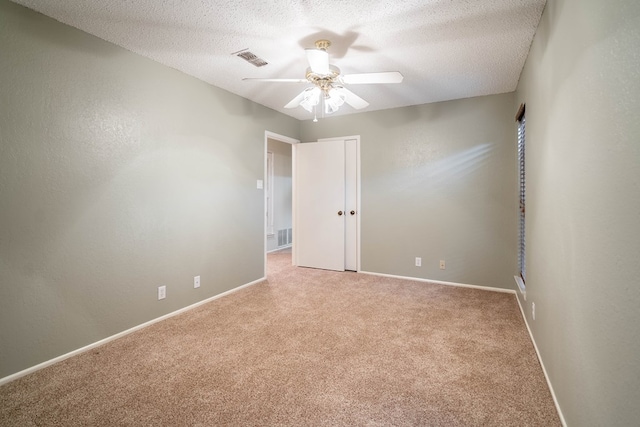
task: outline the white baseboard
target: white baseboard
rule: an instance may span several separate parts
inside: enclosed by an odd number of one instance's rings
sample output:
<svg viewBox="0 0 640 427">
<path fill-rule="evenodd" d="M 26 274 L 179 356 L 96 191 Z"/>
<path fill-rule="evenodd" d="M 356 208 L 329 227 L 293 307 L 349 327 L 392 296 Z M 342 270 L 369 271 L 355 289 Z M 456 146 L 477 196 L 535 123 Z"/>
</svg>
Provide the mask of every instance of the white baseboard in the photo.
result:
<svg viewBox="0 0 640 427">
<path fill-rule="evenodd" d="M 257 284 L 267 279 L 263 277 L 256 280 L 229 290 L 175 311 L 159 317 L 116 334 L 70 352 L 54 358 L 8 376 L 0 379 L 0 386 L 49 366 L 97 347 L 161 321 L 193 309 L 199 306 L 238 291 L 242 289 Z"/>
<path fill-rule="evenodd" d="M 495 292 L 510 293 L 514 294 L 517 292 L 512 289 L 507 289 L 474 285 L 434 280 L 419 278 L 405 276 L 401 276 L 379 273 L 363 271 L 359 271 L 359 273 L 377 276 L 386 277 L 405 280 L 410 280 L 420 282 L 431 283 L 448 286 L 463 287 Z"/>
<path fill-rule="evenodd" d="M 359 271 L 359 273 L 392 278 L 432 283 L 450 286 L 464 287 L 489 291 L 508 293 L 516 294 L 518 292 L 514 289 L 507 289 L 481 286 L 449 282 L 402 276 L 393 275 L 371 272 Z M 552 397 L 561 422 L 563 427 L 566 427 L 567 425 L 560 407 L 557 398 L 543 362 L 537 345 L 530 328 L 519 298 L 516 297 L 520 311 L 536 353 Z M 522 293 L 526 301 L 526 293 L 518 286 Z"/>
<path fill-rule="evenodd" d="M 529 334 L 531 340 L 534 346 L 538 360 L 540 364 L 555 405 L 562 425 L 564 427 L 568 426 L 567 425 L 560 407 L 555 393 L 546 370 L 544 363 L 542 359 L 536 342 L 530 328 L 522 306 L 519 298 L 515 298 L 517 299 L 521 314 Z"/>
</svg>

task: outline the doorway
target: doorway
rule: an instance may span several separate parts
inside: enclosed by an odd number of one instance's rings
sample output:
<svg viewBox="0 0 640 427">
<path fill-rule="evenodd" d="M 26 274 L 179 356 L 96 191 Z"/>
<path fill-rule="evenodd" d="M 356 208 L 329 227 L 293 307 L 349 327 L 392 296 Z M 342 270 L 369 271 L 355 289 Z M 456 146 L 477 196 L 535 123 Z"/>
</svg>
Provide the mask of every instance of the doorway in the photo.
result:
<svg viewBox="0 0 640 427">
<path fill-rule="evenodd" d="M 267 253 L 285 249 L 291 247 L 293 238 L 292 205 L 292 145 L 299 143 L 299 140 L 265 130 L 264 153 L 264 190 L 265 204 L 264 241 L 264 273 L 266 278 L 267 270 Z"/>
</svg>

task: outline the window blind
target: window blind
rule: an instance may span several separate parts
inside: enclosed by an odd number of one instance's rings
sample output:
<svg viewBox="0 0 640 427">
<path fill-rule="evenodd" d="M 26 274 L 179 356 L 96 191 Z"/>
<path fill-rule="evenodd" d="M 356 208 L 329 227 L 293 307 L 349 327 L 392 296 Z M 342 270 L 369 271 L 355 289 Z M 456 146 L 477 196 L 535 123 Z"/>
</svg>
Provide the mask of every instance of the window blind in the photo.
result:
<svg viewBox="0 0 640 427">
<path fill-rule="evenodd" d="M 517 143 L 518 159 L 519 181 L 519 246 L 518 253 L 519 273 L 524 283 L 526 276 L 525 251 L 526 247 L 525 242 L 525 206 L 526 196 L 525 192 L 526 188 L 525 181 L 525 127 L 526 121 L 524 113 L 524 107 L 523 105 L 517 117 L 518 123 L 518 139 Z"/>
</svg>

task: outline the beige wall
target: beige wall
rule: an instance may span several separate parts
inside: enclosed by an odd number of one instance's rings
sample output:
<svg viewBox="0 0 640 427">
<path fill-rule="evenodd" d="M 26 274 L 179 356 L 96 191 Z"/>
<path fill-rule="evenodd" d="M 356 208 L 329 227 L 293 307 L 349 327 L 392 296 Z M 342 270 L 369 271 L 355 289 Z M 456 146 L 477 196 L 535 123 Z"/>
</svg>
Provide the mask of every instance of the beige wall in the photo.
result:
<svg viewBox="0 0 640 427">
<path fill-rule="evenodd" d="M 303 142 L 328 137 L 361 135 L 361 173 L 362 233 L 361 246 L 362 270 L 388 274 L 511 289 L 516 265 L 516 167 L 514 94 L 498 95 L 322 119 L 317 124 L 307 120 L 301 123 L 301 135 Z M 422 257 L 422 267 L 415 267 L 415 257 Z M 439 270 L 439 260 L 446 260 L 446 270 Z"/>
<path fill-rule="evenodd" d="M 263 175 L 264 129 L 304 140 L 358 134 L 362 136 L 362 268 L 369 271 L 514 289 L 516 221 L 515 111 L 520 102 L 527 102 L 527 300 L 520 299 L 568 425 L 634 425 L 640 417 L 639 366 L 640 276 L 640 121 L 640 55 L 640 3 L 634 0 L 608 2 L 563 0 L 548 2 L 516 94 L 477 98 L 298 123 L 286 117 L 13 4 L 0 1 L 0 378 L 262 276 L 263 270 L 263 195 L 254 185 Z M 156 301 L 156 287 L 168 285 L 168 299 Z M 192 276 L 202 275 L 202 288 L 192 289 Z M 437 260 L 447 260 L 447 271 L 438 270 Z M 413 266 L 415 256 L 423 257 L 423 268 Z M 536 321 L 531 318 L 531 301 L 536 303 Z"/>
<path fill-rule="evenodd" d="M 268 141 L 268 151 L 273 152 L 274 156 L 274 199 L 273 203 L 274 213 L 274 235 L 267 238 L 267 251 L 278 249 L 278 230 L 284 229 L 288 229 L 292 227 L 292 145 L 269 138 Z"/>
<path fill-rule="evenodd" d="M 640 419 L 640 289 L 640 122 L 640 3 L 636 0 L 603 1 L 557 0 L 548 2 L 518 87 L 516 105 L 526 101 L 527 125 L 527 301 L 521 301 L 568 426 L 637 426 Z M 536 321 L 531 318 L 531 302 L 536 304 Z"/>
<path fill-rule="evenodd" d="M 256 180 L 263 177 L 264 130 L 297 138 L 299 122 L 9 2 L 0 1 L 0 378 L 162 315 L 264 276 L 263 192 L 256 189 Z M 167 300 L 158 301 L 156 292 L 159 285 L 167 285 Z M 193 289 L 194 275 L 201 275 L 202 288 Z"/>
</svg>

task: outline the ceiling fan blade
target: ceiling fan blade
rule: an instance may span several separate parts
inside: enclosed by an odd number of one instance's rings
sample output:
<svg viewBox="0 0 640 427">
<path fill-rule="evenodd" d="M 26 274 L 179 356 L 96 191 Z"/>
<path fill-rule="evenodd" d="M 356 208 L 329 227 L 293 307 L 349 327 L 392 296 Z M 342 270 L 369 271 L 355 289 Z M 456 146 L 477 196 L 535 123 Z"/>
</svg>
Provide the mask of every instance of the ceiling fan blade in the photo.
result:
<svg viewBox="0 0 640 427">
<path fill-rule="evenodd" d="M 342 76 L 342 81 L 346 84 L 368 84 L 391 83 L 400 83 L 403 79 L 403 75 L 399 72 L 395 71 L 393 72 L 363 73 L 359 74 L 350 74 Z"/>
<path fill-rule="evenodd" d="M 291 109 L 291 108 L 295 108 L 300 105 L 301 102 L 304 98 L 304 94 L 305 96 L 306 89 L 305 89 L 288 103 L 284 106 L 284 108 Z"/>
<path fill-rule="evenodd" d="M 326 75 L 330 73 L 329 60 L 328 54 L 326 50 L 318 49 L 310 49 L 305 49 L 308 61 L 311 69 L 314 73 L 322 75 Z"/>
<path fill-rule="evenodd" d="M 368 107 L 369 103 L 354 93 L 343 87 L 339 87 L 339 91 L 345 95 L 345 102 L 355 109 L 362 109 Z"/>
<path fill-rule="evenodd" d="M 290 83 L 308 83 L 308 80 L 304 79 L 287 79 L 267 78 L 244 78 L 241 80 L 246 81 L 250 81 L 269 82 Z"/>
</svg>

